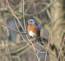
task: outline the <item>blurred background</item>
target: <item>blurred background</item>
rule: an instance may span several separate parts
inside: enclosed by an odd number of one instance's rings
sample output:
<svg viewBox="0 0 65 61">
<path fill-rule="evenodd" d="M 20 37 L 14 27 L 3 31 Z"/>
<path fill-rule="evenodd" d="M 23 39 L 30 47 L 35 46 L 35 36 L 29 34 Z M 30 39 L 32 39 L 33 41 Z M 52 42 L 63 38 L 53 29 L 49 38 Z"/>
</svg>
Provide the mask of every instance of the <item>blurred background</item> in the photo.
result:
<svg viewBox="0 0 65 61">
<path fill-rule="evenodd" d="M 65 28 L 65 19 L 64 15 L 65 11 L 64 12 L 65 8 L 65 1 L 63 0 L 53 0 L 55 1 L 51 0 L 0 0 L 0 60 L 3 61 L 65 61 L 65 45 L 64 40 L 63 36 L 64 38 Z M 33 25 L 37 26 L 35 25 L 40 25 L 41 29 L 40 27 L 38 30 L 39 35 L 35 34 L 38 36 L 36 37 L 32 37 L 32 38 L 29 36 L 27 26 L 28 28 L 28 23 L 29 19 L 30 19 L 34 20 L 35 24 Z"/>
</svg>

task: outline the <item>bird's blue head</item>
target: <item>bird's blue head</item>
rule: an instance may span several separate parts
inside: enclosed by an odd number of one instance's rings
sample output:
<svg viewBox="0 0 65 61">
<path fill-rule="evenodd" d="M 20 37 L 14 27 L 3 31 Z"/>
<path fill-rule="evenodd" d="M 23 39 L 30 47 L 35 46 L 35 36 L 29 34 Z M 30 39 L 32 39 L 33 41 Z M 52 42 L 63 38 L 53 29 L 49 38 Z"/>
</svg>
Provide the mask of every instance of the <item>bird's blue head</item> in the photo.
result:
<svg viewBox="0 0 65 61">
<path fill-rule="evenodd" d="M 33 19 L 29 19 L 28 22 L 30 24 L 35 24 L 35 20 Z"/>
</svg>

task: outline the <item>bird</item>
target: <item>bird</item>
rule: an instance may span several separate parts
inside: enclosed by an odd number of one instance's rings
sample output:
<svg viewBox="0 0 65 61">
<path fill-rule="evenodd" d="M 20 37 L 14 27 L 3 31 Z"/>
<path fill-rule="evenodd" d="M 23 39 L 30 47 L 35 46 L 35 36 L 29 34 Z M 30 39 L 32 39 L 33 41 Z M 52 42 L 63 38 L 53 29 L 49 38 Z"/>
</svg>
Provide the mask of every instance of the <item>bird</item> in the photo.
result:
<svg viewBox="0 0 65 61">
<path fill-rule="evenodd" d="M 31 38 L 35 38 L 35 41 L 33 42 L 37 42 L 41 44 L 42 45 L 43 45 L 42 41 L 40 37 L 40 31 L 42 27 L 41 28 L 41 24 L 36 23 L 34 19 L 29 19 L 28 21 L 27 30 L 28 34 L 30 37 Z"/>
<path fill-rule="evenodd" d="M 27 31 L 29 36 L 32 37 L 32 38 L 37 36 L 37 28 L 36 23 L 34 19 L 30 19 L 28 20 Z"/>
</svg>

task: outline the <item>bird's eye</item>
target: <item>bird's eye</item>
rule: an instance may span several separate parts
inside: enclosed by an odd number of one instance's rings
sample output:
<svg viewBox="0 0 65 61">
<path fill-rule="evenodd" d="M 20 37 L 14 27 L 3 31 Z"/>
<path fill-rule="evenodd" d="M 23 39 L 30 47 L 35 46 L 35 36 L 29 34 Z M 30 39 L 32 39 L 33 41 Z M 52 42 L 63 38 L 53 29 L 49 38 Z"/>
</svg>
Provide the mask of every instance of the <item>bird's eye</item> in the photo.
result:
<svg viewBox="0 0 65 61">
<path fill-rule="evenodd" d="M 30 22 L 32 22 L 31 20 Z"/>
</svg>

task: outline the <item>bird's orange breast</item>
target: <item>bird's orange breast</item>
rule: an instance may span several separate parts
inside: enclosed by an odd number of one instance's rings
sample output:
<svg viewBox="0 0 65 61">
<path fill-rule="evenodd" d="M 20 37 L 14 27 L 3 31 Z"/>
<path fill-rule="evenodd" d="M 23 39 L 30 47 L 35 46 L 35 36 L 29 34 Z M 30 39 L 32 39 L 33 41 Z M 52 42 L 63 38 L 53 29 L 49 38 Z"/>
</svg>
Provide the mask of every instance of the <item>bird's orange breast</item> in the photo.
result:
<svg viewBox="0 0 65 61">
<path fill-rule="evenodd" d="M 37 33 L 37 29 L 36 25 L 33 25 L 29 24 L 27 28 L 28 32 L 31 31 L 35 33 Z"/>
</svg>

